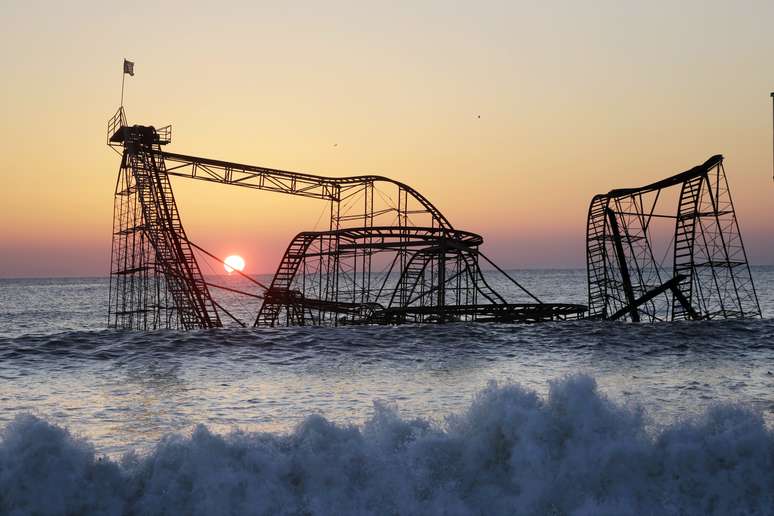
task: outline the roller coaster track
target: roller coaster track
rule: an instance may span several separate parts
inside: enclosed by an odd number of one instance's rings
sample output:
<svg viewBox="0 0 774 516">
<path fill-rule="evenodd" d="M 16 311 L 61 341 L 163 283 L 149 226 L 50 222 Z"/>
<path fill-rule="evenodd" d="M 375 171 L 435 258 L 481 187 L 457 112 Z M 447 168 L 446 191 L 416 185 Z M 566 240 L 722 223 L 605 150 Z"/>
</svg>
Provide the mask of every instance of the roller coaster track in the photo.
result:
<svg viewBox="0 0 774 516">
<path fill-rule="evenodd" d="M 264 301 L 257 316 L 254 326 L 275 326 L 282 307 L 298 304 L 292 297 L 291 286 L 299 266 L 312 242 L 319 237 L 319 233 L 307 232 L 298 235 L 291 241 L 286 250 L 269 287 L 264 296 Z"/>
<path fill-rule="evenodd" d="M 649 320 L 662 320 L 760 317 L 761 313 L 729 190 L 721 155 L 715 155 L 702 164 L 686 171 L 639 188 L 616 189 L 593 197 L 588 213 L 586 234 L 589 317 L 606 319 L 630 311 L 632 321 L 642 316 Z M 654 217 L 674 219 L 671 270 L 655 262 L 651 240 L 650 222 Z M 662 191 L 672 187 L 680 187 L 680 193 L 674 213 L 655 213 Z M 656 300 L 667 297 L 668 305 L 657 305 Z M 645 278 L 659 278 L 659 284 L 653 284 Z M 635 295 L 646 302 L 634 304 Z M 663 288 L 669 282 L 670 288 Z"/>
<path fill-rule="evenodd" d="M 153 259 L 139 260 L 146 264 L 152 263 L 163 272 L 166 294 L 172 298 L 174 308 L 177 312 L 176 318 L 183 329 L 221 326 L 220 319 L 182 225 L 168 176 L 164 168 L 164 160 L 158 160 L 158 143 L 152 138 L 148 139 L 149 132 L 125 127 L 123 137 L 128 142 L 132 150 L 123 154 L 122 167 L 134 181 L 134 185 L 121 192 L 117 192 L 117 196 L 136 196 L 142 212 L 142 224 L 133 224 L 119 229 L 114 238 L 124 239 L 133 238 L 136 231 L 142 231 L 155 251 Z M 147 281 L 148 271 L 120 265 L 122 261 L 136 264 L 136 259 L 130 259 L 124 246 L 124 259 L 115 260 L 111 272 L 111 287 L 121 285 L 127 277 L 132 281 Z M 116 324 L 137 309 L 114 310 Z"/>
<path fill-rule="evenodd" d="M 545 305 L 478 250 L 483 240 L 479 235 L 454 229 L 446 217 L 423 195 L 404 183 L 379 175 L 331 177 L 242 164 L 163 151 L 162 146 L 171 142 L 171 127 L 128 126 L 122 107 L 108 123 L 107 143 L 122 155 L 114 202 L 114 223 L 108 325 L 119 328 L 149 329 L 165 327 L 208 328 L 221 326 L 219 310 L 244 325 L 211 297 L 208 285 L 264 299 L 253 325 L 272 326 L 279 324 L 351 324 L 404 322 L 442 321 L 455 316 L 471 320 L 532 320 L 578 317 L 586 308 L 579 305 Z M 330 204 L 330 223 L 328 231 L 301 232 L 289 243 L 269 287 L 259 296 L 205 281 L 193 250 L 214 256 L 187 240 L 169 181 L 172 176 L 323 200 Z M 480 255 L 538 303 L 534 306 L 510 304 L 491 287 L 478 265 Z M 386 272 L 374 268 L 384 261 L 391 264 Z"/>
<path fill-rule="evenodd" d="M 348 190 L 370 184 L 381 182 L 394 185 L 414 198 L 429 212 L 440 227 L 452 229 L 452 226 L 443 214 L 423 195 L 408 185 L 383 176 L 375 175 L 365 175 L 345 177 L 332 177 L 254 166 L 161 151 L 158 156 L 167 163 L 167 173 L 170 175 L 218 183 L 338 202 L 342 200 Z"/>
<path fill-rule="evenodd" d="M 687 280 L 679 283 L 677 287 L 690 304 L 693 300 L 695 259 L 694 250 L 699 201 L 705 176 L 703 174 L 688 179 L 682 184 L 675 227 L 673 266 L 674 274 L 686 276 Z M 673 319 L 690 319 L 689 313 L 677 298 L 673 298 Z"/>
<path fill-rule="evenodd" d="M 359 304 L 327 299 L 307 299 L 292 288 L 302 261 L 309 256 L 308 251 L 314 242 L 324 241 L 333 244 L 314 255 L 324 254 L 334 258 L 343 252 L 365 247 L 372 249 L 418 249 L 410 256 L 398 282 L 398 287 L 393 292 L 389 306 L 406 306 L 416 289 L 430 260 L 437 259 L 437 247 L 439 242 L 453 249 L 469 250 L 481 244 L 484 240 L 478 235 L 464 231 L 443 228 L 386 226 L 375 227 L 350 228 L 331 231 L 303 232 L 296 235 L 289 244 L 277 269 L 255 322 L 254 326 L 276 326 L 281 311 L 285 307 L 290 323 L 303 324 L 303 320 L 293 320 L 297 315 L 303 313 L 303 307 L 313 306 L 334 311 L 338 307 L 345 311 L 352 311 Z M 369 302 L 362 305 L 373 308 L 376 304 Z"/>
</svg>

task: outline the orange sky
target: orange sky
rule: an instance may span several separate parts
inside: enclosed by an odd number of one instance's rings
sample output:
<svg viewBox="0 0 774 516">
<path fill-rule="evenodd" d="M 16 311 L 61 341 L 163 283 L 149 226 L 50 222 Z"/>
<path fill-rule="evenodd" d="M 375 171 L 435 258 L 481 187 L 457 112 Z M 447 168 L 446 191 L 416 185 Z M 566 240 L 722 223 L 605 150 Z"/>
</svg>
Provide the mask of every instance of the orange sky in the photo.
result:
<svg viewBox="0 0 774 516">
<path fill-rule="evenodd" d="M 10 1 L 0 4 L 0 99 L 0 276 L 103 275 L 108 272 L 113 188 L 119 160 L 104 144 L 106 123 L 119 104 L 122 57 L 136 61 L 136 76 L 127 78 L 125 106 L 131 123 L 174 125 L 171 151 L 328 175 L 379 173 L 419 188 L 458 227 L 484 234 L 486 251 L 505 267 L 583 267 L 585 215 L 592 194 L 616 187 L 637 186 L 688 168 L 722 152 L 751 262 L 774 265 L 774 185 L 771 178 L 772 128 L 770 91 L 774 90 L 772 2 L 731 2 L 568 3 L 549 7 L 536 2 L 409 2 L 378 6 L 346 1 L 268 7 L 252 2 L 211 7 L 171 2 L 129 8 L 113 3 L 34 4 Z M 188 236 L 217 254 L 243 254 L 250 272 L 271 272 L 292 235 L 313 227 L 324 204 L 268 193 L 173 180 Z"/>
</svg>

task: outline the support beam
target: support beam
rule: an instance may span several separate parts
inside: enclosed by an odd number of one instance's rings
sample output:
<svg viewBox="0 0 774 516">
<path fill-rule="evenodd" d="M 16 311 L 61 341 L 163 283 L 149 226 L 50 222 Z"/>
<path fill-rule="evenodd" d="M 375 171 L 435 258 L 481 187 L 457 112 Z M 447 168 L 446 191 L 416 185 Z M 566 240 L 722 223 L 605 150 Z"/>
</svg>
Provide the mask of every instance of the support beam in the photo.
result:
<svg viewBox="0 0 774 516">
<path fill-rule="evenodd" d="M 640 322 L 639 312 L 636 307 L 634 295 L 631 280 L 621 239 L 620 232 L 615 212 L 611 208 L 606 208 L 606 213 L 609 220 L 623 285 L 624 290 L 627 301 L 629 313 L 633 322 Z"/>
<path fill-rule="evenodd" d="M 653 299 L 668 290 L 672 290 L 673 294 L 680 302 L 693 319 L 698 319 L 700 318 L 688 301 L 678 288 L 678 284 L 688 278 L 683 275 L 677 275 L 658 287 L 649 291 L 639 298 L 634 301 L 634 303 L 626 306 L 616 312 L 606 320 L 616 320 L 622 317 L 628 312 Z"/>
<path fill-rule="evenodd" d="M 681 280 L 675 283 L 670 287 L 672 291 L 673 295 L 680 303 L 689 315 L 692 320 L 698 320 L 702 319 L 701 315 L 695 310 L 689 301 L 685 296 L 679 289 L 677 285 Z"/>
</svg>

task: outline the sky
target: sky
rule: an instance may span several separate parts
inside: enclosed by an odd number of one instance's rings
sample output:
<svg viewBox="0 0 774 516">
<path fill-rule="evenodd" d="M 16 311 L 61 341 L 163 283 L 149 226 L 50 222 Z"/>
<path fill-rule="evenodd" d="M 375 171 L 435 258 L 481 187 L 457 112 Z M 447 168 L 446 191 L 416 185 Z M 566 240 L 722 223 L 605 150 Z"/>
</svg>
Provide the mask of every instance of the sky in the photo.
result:
<svg viewBox="0 0 774 516">
<path fill-rule="evenodd" d="M 616 187 L 639 186 L 687 169 L 720 152 L 723 156 L 749 258 L 753 264 L 774 264 L 774 184 L 772 180 L 772 92 L 774 88 L 774 2 L 620 2 L 331 2 L 297 3 L 229 2 L 202 4 L 194 2 L 27 2 L 4 0 L 0 12 L 0 277 L 99 276 L 109 273 L 113 192 L 120 158 L 105 145 L 106 123 L 120 103 L 123 57 L 135 61 L 135 77 L 127 77 L 124 104 L 131 124 L 173 125 L 172 152 L 334 176 L 377 173 L 408 183 L 427 196 L 456 227 L 484 235 L 484 251 L 504 267 L 584 267 L 585 216 L 592 196 Z M 217 255 L 244 255 L 249 272 L 272 273 L 292 236 L 313 227 L 324 205 L 293 197 L 174 179 L 174 189 L 188 236 Z"/>
</svg>

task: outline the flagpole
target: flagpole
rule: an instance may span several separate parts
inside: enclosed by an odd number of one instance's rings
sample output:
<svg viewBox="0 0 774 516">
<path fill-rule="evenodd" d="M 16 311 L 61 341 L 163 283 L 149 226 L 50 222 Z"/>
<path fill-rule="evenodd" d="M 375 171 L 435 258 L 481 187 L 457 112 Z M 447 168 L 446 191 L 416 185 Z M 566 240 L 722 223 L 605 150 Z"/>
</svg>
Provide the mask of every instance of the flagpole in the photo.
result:
<svg viewBox="0 0 774 516">
<path fill-rule="evenodd" d="M 772 133 L 773 137 L 772 142 L 772 166 L 773 180 L 774 178 L 774 92 L 771 93 L 772 101 Z"/>
<path fill-rule="evenodd" d="M 124 86 L 126 73 L 124 67 L 126 65 L 122 65 L 122 82 L 121 97 L 121 101 L 120 106 L 123 107 L 124 90 Z"/>
</svg>

